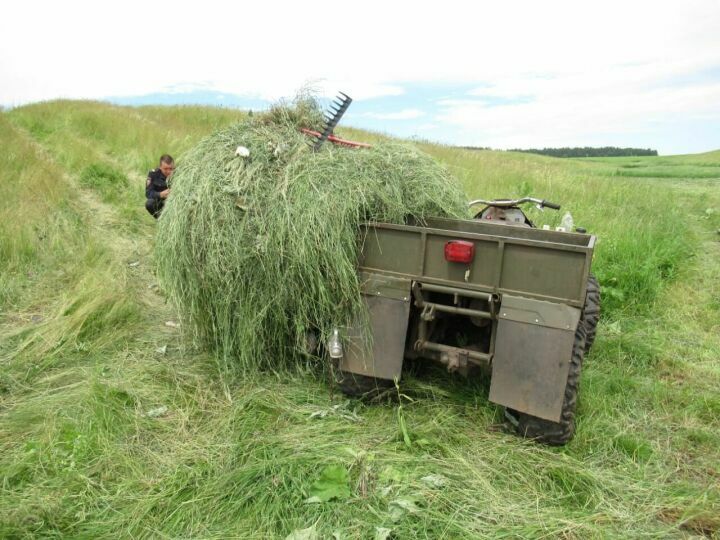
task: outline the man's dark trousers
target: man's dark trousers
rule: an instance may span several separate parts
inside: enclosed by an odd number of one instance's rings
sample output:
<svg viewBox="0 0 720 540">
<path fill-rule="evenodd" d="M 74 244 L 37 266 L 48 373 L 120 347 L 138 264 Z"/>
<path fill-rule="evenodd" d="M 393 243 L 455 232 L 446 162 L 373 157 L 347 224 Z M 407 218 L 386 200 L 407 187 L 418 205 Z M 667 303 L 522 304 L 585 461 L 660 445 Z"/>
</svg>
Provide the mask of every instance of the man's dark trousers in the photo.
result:
<svg viewBox="0 0 720 540">
<path fill-rule="evenodd" d="M 163 207 L 165 203 L 165 199 L 160 196 L 160 193 L 168 189 L 167 179 L 160 169 L 156 167 L 156 169 L 149 171 L 146 183 L 146 204 L 145 206 L 148 212 L 156 219 L 160 216 Z"/>
<path fill-rule="evenodd" d="M 147 210 L 155 219 L 159 218 L 164 205 L 164 199 L 158 198 L 154 198 L 152 199 L 147 199 L 145 206 Z"/>
</svg>

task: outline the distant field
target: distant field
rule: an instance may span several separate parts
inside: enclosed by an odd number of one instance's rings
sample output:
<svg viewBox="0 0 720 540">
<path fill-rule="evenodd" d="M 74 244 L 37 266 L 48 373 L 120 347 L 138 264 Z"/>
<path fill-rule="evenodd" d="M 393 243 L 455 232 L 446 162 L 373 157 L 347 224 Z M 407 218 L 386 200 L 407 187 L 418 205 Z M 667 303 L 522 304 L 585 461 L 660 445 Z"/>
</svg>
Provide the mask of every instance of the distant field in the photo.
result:
<svg viewBox="0 0 720 540">
<path fill-rule="evenodd" d="M 717 179 L 720 165 L 720 152 L 715 152 L 691 155 L 654 157 L 650 158 L 640 157 L 605 158 L 595 158 L 581 159 L 584 161 L 601 164 L 605 164 L 608 168 L 606 172 L 621 176 L 656 178 L 698 178 Z"/>
<path fill-rule="evenodd" d="M 346 400 L 309 369 L 290 374 L 260 373 L 245 379 L 221 371 L 212 357 L 183 340 L 180 330 L 164 323 L 178 319 L 153 278 L 152 249 L 156 225 L 143 208 L 144 175 L 166 151 L 179 157 L 203 136 L 243 117 L 243 112 L 203 107 L 116 107 L 101 103 L 57 101 L 0 112 L 0 537 L 122 537 L 283 538 L 300 529 L 323 538 L 389 538 L 492 538 L 719 537 L 720 524 L 720 151 L 688 156 L 558 159 L 523 153 L 463 150 L 423 143 L 417 145 L 451 168 L 471 199 L 533 195 L 563 204 L 578 224 L 600 237 L 593 267 L 603 287 L 603 320 L 582 375 L 577 436 L 567 447 L 552 450 L 504 432 L 501 409 L 487 401 L 487 380 L 466 381 L 433 368 L 419 370 L 401 381 L 401 404 L 368 406 Z M 306 505 L 309 489 L 328 465 L 337 465 L 348 473 L 351 496 L 341 501 Z M 558 224 L 561 214 L 532 210 L 536 223 Z M 347 128 L 342 134 L 376 143 L 383 137 Z"/>
</svg>

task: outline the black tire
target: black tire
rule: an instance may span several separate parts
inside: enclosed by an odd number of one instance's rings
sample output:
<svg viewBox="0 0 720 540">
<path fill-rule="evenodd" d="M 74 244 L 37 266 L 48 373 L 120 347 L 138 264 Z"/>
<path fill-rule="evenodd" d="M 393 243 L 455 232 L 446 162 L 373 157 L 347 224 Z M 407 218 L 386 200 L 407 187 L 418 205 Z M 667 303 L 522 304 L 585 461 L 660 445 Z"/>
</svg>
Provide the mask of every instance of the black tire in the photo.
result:
<svg viewBox="0 0 720 540">
<path fill-rule="evenodd" d="M 553 446 L 563 446 L 571 440 L 575 431 L 575 415 L 578 394 L 580 374 L 585 351 L 586 331 L 586 326 L 581 318 L 576 330 L 560 421 L 556 422 L 543 419 L 519 412 L 508 410 L 507 413 L 511 418 L 516 428 L 517 433 L 521 436 L 534 439 L 539 442 Z"/>
<path fill-rule="evenodd" d="M 373 377 L 349 372 L 338 369 L 335 372 L 336 383 L 343 394 L 349 397 L 360 399 L 364 401 L 376 401 L 384 397 L 391 396 L 395 383 L 391 380 Z"/>
<path fill-rule="evenodd" d="M 601 307 L 601 302 L 600 285 L 596 277 L 591 273 L 588 279 L 586 297 L 583 312 L 583 316 L 586 330 L 585 349 L 587 355 L 595 340 L 598 322 L 600 317 Z"/>
</svg>

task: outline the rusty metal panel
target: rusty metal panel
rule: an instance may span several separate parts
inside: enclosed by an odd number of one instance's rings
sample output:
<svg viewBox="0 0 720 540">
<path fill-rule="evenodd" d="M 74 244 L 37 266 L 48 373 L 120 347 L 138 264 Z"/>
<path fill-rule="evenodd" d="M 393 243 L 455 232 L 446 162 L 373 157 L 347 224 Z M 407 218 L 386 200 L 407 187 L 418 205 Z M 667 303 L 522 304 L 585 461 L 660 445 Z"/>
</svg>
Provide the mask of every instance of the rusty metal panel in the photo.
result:
<svg viewBox="0 0 720 540">
<path fill-rule="evenodd" d="M 533 298 L 582 307 L 595 237 L 577 234 L 460 220 L 430 219 L 427 227 L 385 224 L 365 224 L 359 263 L 360 269 L 374 273 L 393 274 L 400 277 L 442 285 L 467 287 L 471 289 Z M 475 249 L 475 259 L 469 264 L 449 262 L 444 259 L 444 244 L 454 238 L 473 242 Z M 440 226 L 445 229 L 430 228 Z"/>
<path fill-rule="evenodd" d="M 419 231 L 412 229 L 404 230 L 367 227 L 366 234 L 363 239 L 359 267 L 363 268 L 378 269 L 405 274 L 414 275 L 421 273 L 423 239 Z"/>
<path fill-rule="evenodd" d="M 536 325 L 563 330 L 574 330 L 579 322 L 580 311 L 570 306 L 508 295 L 502 297 L 501 308 L 498 313 L 498 319 L 507 319 L 512 321 Z"/>
<path fill-rule="evenodd" d="M 544 246 L 530 246 L 507 243 L 505 249 L 502 275 L 500 282 L 500 288 L 507 291 L 526 291 L 533 294 L 557 298 L 564 301 L 574 301 L 578 302 L 584 299 L 582 295 L 584 290 L 586 277 L 586 253 L 550 249 Z"/>
<path fill-rule="evenodd" d="M 380 296 L 397 300 L 408 301 L 411 284 L 410 280 L 382 274 L 360 271 L 359 274 L 360 287 L 363 294 L 369 296 Z"/>
<path fill-rule="evenodd" d="M 518 297 L 503 295 L 497 326 L 489 399 L 494 402 L 525 413 L 552 421 L 559 422 L 572 352 L 575 333 L 581 310 L 564 305 Z"/>
<path fill-rule="evenodd" d="M 399 299 L 377 295 L 363 295 L 368 308 L 370 321 L 370 333 L 365 332 L 359 323 L 350 330 L 347 342 L 346 352 L 340 362 L 340 368 L 345 371 L 386 379 L 400 378 L 403 361 L 410 306 L 410 282 L 406 280 L 406 289 Z"/>
</svg>

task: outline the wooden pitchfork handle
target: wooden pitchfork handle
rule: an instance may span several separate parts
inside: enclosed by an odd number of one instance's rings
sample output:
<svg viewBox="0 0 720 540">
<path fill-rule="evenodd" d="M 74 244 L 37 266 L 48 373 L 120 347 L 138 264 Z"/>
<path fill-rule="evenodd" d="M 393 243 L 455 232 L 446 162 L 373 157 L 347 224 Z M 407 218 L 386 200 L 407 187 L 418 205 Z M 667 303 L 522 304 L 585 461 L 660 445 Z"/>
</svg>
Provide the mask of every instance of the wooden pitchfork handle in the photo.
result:
<svg viewBox="0 0 720 540">
<path fill-rule="evenodd" d="M 373 147 L 369 144 L 360 142 L 352 141 L 340 138 L 333 135 L 329 135 L 327 139 L 331 142 L 335 144 L 352 148 L 370 148 Z M 311 136 L 315 137 L 319 137 L 322 135 L 319 132 L 305 128 L 301 128 L 300 131 L 305 134 Z"/>
</svg>

